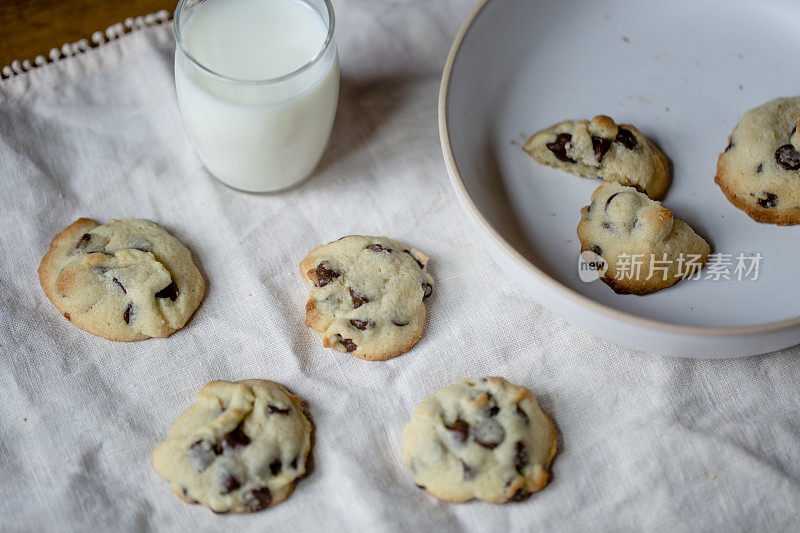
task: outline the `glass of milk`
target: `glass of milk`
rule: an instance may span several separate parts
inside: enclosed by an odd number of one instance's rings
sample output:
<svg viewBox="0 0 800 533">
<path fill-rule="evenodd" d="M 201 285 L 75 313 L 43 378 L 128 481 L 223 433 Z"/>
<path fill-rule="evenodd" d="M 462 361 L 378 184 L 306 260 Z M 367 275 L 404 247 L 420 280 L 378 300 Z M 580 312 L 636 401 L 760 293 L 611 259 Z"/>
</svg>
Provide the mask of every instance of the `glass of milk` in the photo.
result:
<svg viewBox="0 0 800 533">
<path fill-rule="evenodd" d="M 178 102 L 190 139 L 203 164 L 217 179 L 234 188 L 250 192 L 271 192 L 291 187 L 309 176 L 321 158 L 330 135 L 338 101 L 339 73 L 337 50 L 333 39 L 334 13 L 330 0 L 179 0 L 174 19 L 176 40 L 175 73 Z"/>
</svg>

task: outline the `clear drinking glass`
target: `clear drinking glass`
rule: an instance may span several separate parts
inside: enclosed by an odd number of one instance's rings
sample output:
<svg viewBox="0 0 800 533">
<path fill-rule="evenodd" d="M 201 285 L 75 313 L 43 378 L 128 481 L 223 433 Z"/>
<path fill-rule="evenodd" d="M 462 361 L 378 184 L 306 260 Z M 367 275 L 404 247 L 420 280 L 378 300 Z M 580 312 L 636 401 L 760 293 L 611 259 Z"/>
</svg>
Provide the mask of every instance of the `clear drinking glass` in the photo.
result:
<svg viewBox="0 0 800 533">
<path fill-rule="evenodd" d="M 174 25 L 176 38 L 175 71 L 176 88 L 180 110 L 191 141 L 202 162 L 211 174 L 224 183 L 236 189 L 252 192 L 271 192 L 291 187 L 309 176 L 321 158 L 329 138 L 337 106 L 339 86 L 339 71 L 337 51 L 334 39 L 334 10 L 329 0 L 291 0 L 305 5 L 319 14 L 327 27 L 327 35 L 313 58 L 295 70 L 275 78 L 258 80 L 236 79 L 220 74 L 198 60 L 186 42 L 186 32 L 194 14 L 206 4 L 232 2 L 214 7 L 218 9 L 237 5 L 235 0 L 180 0 L 175 12 Z M 255 47 L 243 53 L 259 54 L 263 52 Z M 285 2 L 290 0 L 259 0 L 263 2 Z M 287 34 L 287 38 L 297 38 L 296 34 Z M 231 57 L 231 62 L 243 59 Z"/>
</svg>

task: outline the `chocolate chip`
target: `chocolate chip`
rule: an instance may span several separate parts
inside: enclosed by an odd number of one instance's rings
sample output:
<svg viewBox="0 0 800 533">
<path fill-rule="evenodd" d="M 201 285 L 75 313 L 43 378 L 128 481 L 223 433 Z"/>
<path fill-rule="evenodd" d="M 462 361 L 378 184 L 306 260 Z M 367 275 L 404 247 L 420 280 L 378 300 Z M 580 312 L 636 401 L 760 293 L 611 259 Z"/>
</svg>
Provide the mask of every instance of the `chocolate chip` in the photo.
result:
<svg viewBox="0 0 800 533">
<path fill-rule="evenodd" d="M 351 319 L 350 322 L 352 326 L 360 330 L 364 330 L 375 327 L 375 322 L 370 320 Z"/>
<path fill-rule="evenodd" d="M 235 451 L 237 448 L 247 446 L 252 440 L 243 432 L 241 424 L 234 429 L 223 436 L 221 440 L 221 444 L 223 451 Z"/>
<path fill-rule="evenodd" d="M 271 505 L 271 491 L 266 487 L 255 489 L 250 491 L 243 497 L 243 501 L 248 510 L 252 512 L 263 510 Z"/>
<path fill-rule="evenodd" d="M 424 490 L 427 488 L 425 486 L 420 484 L 416 484 L 417 488 Z"/>
<path fill-rule="evenodd" d="M 786 144 L 777 149 L 775 153 L 775 158 L 778 164 L 783 168 L 787 170 L 796 170 L 800 169 L 800 152 L 791 144 Z"/>
<path fill-rule="evenodd" d="M 610 223 L 608 222 L 603 222 L 601 225 L 604 230 L 610 231 L 612 227 Z"/>
<path fill-rule="evenodd" d="M 636 139 L 632 132 L 624 128 L 618 127 L 618 133 L 613 141 L 621 145 L 630 150 L 634 149 L 636 147 L 637 143 Z"/>
<path fill-rule="evenodd" d="M 401 327 L 403 327 L 409 324 L 409 321 L 405 320 L 397 319 L 392 319 L 392 323 L 396 326 Z"/>
<path fill-rule="evenodd" d="M 119 281 L 117 277 L 113 277 L 112 280 L 112 281 L 120 287 L 123 292 L 123 293 L 127 294 L 127 292 L 125 288 L 121 282 Z"/>
<path fill-rule="evenodd" d="M 133 306 L 133 304 L 129 302 L 123 312 L 123 318 L 126 324 L 130 324 L 131 314 Z"/>
<path fill-rule="evenodd" d="M 525 411 L 521 409 L 520 405 L 516 405 L 514 413 L 521 418 L 522 418 L 525 424 L 528 425 L 530 421 L 529 417 Z"/>
<path fill-rule="evenodd" d="M 496 416 L 500 409 L 496 405 L 496 401 L 493 396 L 490 392 L 486 392 L 486 401 L 485 406 L 488 407 L 488 415 L 490 418 Z"/>
<path fill-rule="evenodd" d="M 591 251 L 597 255 L 602 255 L 602 248 L 598 245 L 594 245 L 591 249 Z"/>
<path fill-rule="evenodd" d="M 276 459 L 269 464 L 269 468 L 272 475 L 272 476 L 276 476 L 281 472 L 282 468 L 282 464 L 280 460 Z"/>
<path fill-rule="evenodd" d="M 433 289 L 432 285 L 426 282 L 422 282 L 422 287 L 424 292 L 423 299 L 430 297 L 433 291 Z"/>
<path fill-rule="evenodd" d="M 763 208 L 771 208 L 776 207 L 778 202 L 778 198 L 775 194 L 768 192 L 764 192 L 757 200 L 758 205 Z"/>
<path fill-rule="evenodd" d="M 292 469 L 297 470 L 298 464 L 298 457 L 296 457 L 291 461 L 290 465 Z"/>
<path fill-rule="evenodd" d="M 571 142 L 572 136 L 567 133 L 561 133 L 556 136 L 555 142 L 547 143 L 546 146 L 555 156 L 558 159 L 565 162 L 576 163 L 576 161 L 568 156 L 566 145 Z"/>
<path fill-rule="evenodd" d="M 732 137 L 733 136 L 729 137 L 729 141 L 724 151 L 724 152 L 728 152 L 734 145 L 733 142 Z"/>
<path fill-rule="evenodd" d="M 619 193 L 613 193 L 607 200 L 605 206 L 605 210 L 607 210 L 611 202 Z"/>
<path fill-rule="evenodd" d="M 317 278 L 317 286 L 322 287 L 330 283 L 334 279 L 339 277 L 340 273 L 334 269 L 326 267 L 326 263 L 324 262 L 319 264 L 316 270 Z"/>
<path fill-rule="evenodd" d="M 464 480 L 470 480 L 474 478 L 475 474 L 474 470 L 467 463 L 462 460 L 461 461 L 463 472 L 463 476 Z"/>
<path fill-rule="evenodd" d="M 597 155 L 598 163 L 602 162 L 604 157 L 611 146 L 611 142 L 610 140 L 597 137 L 592 137 L 592 143 L 595 155 Z"/>
<path fill-rule="evenodd" d="M 420 261 L 408 250 L 404 250 L 404 252 L 410 255 L 422 270 L 426 266 Z"/>
<path fill-rule="evenodd" d="M 392 252 L 392 249 L 384 247 L 383 245 L 376 243 L 367 247 L 367 250 L 368 249 L 374 252 L 384 252 L 388 253 Z"/>
<path fill-rule="evenodd" d="M 207 468 L 214 460 L 216 455 L 214 447 L 205 440 L 201 439 L 195 442 L 189 447 L 188 452 L 189 457 L 197 469 L 201 472 Z"/>
<path fill-rule="evenodd" d="M 90 241 L 91 237 L 90 233 L 85 233 L 80 237 L 79 241 L 75 244 L 75 249 L 78 250 L 82 248 Z"/>
<path fill-rule="evenodd" d="M 508 501 L 515 502 L 519 502 L 524 500 L 528 498 L 531 494 L 531 493 L 523 488 L 519 488 L 515 493 Z"/>
<path fill-rule="evenodd" d="M 276 406 L 269 404 L 267 408 L 268 415 L 269 414 L 289 415 L 290 409 L 288 408 L 284 409 L 277 406 Z"/>
<path fill-rule="evenodd" d="M 65 312 L 63 316 L 68 320 L 70 320 L 70 314 Z"/>
<path fill-rule="evenodd" d="M 343 346 L 345 347 L 347 352 L 352 352 L 356 350 L 358 346 L 354 343 L 352 339 L 342 338 L 340 341 Z"/>
<path fill-rule="evenodd" d="M 365 303 L 367 303 L 371 300 L 369 298 L 362 296 L 357 293 L 351 288 L 349 290 L 353 303 L 353 308 L 358 308 Z"/>
<path fill-rule="evenodd" d="M 241 487 L 241 482 L 233 475 L 229 474 L 222 480 L 221 487 L 221 494 L 227 494 Z"/>
<path fill-rule="evenodd" d="M 168 298 L 172 301 L 176 301 L 178 294 L 178 290 L 176 285 L 173 280 L 171 283 L 156 293 L 155 296 L 157 298 Z"/>
<path fill-rule="evenodd" d="M 515 469 L 521 473 L 522 471 L 528 463 L 528 455 L 526 449 L 525 443 L 522 441 L 516 441 L 514 448 L 514 456 L 513 460 Z"/>
<path fill-rule="evenodd" d="M 500 423 L 493 419 L 487 419 L 476 426 L 474 430 L 473 438 L 477 444 L 488 449 L 493 449 L 503 442 L 505 435 L 505 431 Z"/>
<path fill-rule="evenodd" d="M 756 173 L 762 173 L 763 169 L 763 165 L 761 162 L 756 168 Z"/>
<path fill-rule="evenodd" d="M 453 438 L 458 442 L 463 443 L 467 440 L 469 433 L 469 424 L 465 421 L 459 418 L 449 425 L 445 424 L 445 428 L 453 433 Z"/>
</svg>

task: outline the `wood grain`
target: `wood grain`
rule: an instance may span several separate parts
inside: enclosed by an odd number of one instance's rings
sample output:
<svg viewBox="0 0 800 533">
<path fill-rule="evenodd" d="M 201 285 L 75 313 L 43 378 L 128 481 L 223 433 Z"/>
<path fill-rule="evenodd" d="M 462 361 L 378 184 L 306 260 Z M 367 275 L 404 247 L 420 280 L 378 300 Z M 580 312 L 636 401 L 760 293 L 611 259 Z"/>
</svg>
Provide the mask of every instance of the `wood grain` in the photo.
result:
<svg viewBox="0 0 800 533">
<path fill-rule="evenodd" d="M 72 43 L 84 38 L 89 39 L 95 31 L 104 30 L 109 26 L 130 17 L 141 16 L 164 9 L 173 12 L 178 0 L 0 0 L 0 68 L 16 59 L 21 61 L 27 59 L 32 60 L 38 55 L 46 56 L 52 48 L 59 47 L 65 43 Z"/>
</svg>

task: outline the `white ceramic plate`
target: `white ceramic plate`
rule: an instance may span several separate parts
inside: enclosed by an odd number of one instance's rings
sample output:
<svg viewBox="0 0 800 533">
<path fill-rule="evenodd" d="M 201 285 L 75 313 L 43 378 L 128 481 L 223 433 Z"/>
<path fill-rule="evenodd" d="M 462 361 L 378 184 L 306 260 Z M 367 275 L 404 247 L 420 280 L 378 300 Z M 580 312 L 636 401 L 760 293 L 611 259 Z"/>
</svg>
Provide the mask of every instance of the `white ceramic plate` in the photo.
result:
<svg viewBox="0 0 800 533">
<path fill-rule="evenodd" d="M 707 0 L 641 1 L 489 0 L 478 4 L 455 40 L 443 75 L 439 106 L 440 136 L 451 180 L 464 209 L 499 265 L 538 301 L 582 329 L 619 344 L 651 352 L 690 357 L 729 357 L 764 353 L 800 343 L 800 228 L 758 224 L 730 204 L 714 183 L 717 156 L 726 144 L 728 136 L 745 111 L 778 96 L 800 95 L 800 69 L 796 68 L 800 41 L 800 3 L 796 0 Z M 600 181 L 583 179 L 536 163 L 521 148 L 529 135 L 563 119 L 589 118 L 605 113 L 621 123 L 634 123 L 663 149 L 673 163 L 673 182 L 663 203 L 709 241 L 716 252 L 731 255 L 730 280 L 684 280 L 673 287 L 648 296 L 616 295 L 602 281 L 582 282 L 578 274 L 579 243 L 575 234 L 580 211 Z M 735 278 L 736 255 L 761 253 L 757 280 Z"/>
</svg>

